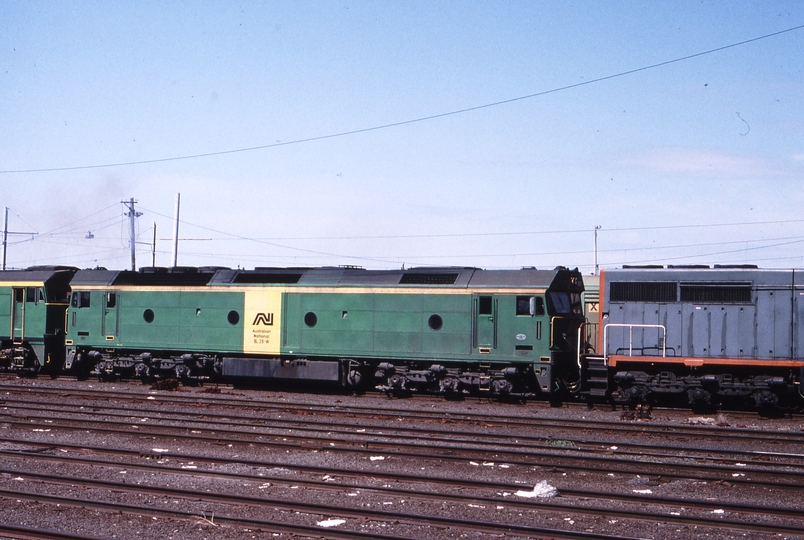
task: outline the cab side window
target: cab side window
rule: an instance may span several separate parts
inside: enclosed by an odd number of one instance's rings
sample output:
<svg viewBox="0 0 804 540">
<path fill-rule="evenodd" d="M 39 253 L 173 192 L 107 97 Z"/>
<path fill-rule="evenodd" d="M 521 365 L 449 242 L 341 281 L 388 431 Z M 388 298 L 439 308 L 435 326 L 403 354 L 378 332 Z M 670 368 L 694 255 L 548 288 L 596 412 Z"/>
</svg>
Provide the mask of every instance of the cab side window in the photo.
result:
<svg viewBox="0 0 804 540">
<path fill-rule="evenodd" d="M 26 303 L 37 303 L 38 301 L 43 299 L 42 289 L 40 288 L 30 287 L 26 289 Z"/>
<path fill-rule="evenodd" d="M 544 301 L 544 297 L 535 297 L 535 306 L 534 315 L 538 316 L 542 316 L 546 313 Z"/>
<path fill-rule="evenodd" d="M 479 301 L 479 306 L 478 315 L 493 315 L 493 304 L 491 296 L 480 296 Z"/>
<path fill-rule="evenodd" d="M 75 308 L 86 308 L 90 307 L 90 292 L 86 291 L 77 291 L 72 293 L 72 297 L 71 306 Z"/>
<path fill-rule="evenodd" d="M 545 314 L 544 301 L 543 297 L 525 296 L 517 296 L 516 303 L 516 316 L 541 316 Z"/>
</svg>

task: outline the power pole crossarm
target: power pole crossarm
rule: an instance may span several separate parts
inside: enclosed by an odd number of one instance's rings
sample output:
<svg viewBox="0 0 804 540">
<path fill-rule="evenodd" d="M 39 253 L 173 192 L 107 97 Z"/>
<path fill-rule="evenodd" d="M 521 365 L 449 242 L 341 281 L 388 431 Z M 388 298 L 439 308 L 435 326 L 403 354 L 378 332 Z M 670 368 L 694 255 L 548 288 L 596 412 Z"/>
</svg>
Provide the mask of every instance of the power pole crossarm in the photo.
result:
<svg viewBox="0 0 804 540">
<path fill-rule="evenodd" d="M 9 208 L 5 206 L 4 219 L 4 225 L 2 237 L 2 246 L 3 250 L 2 261 L 2 270 L 6 270 L 7 251 L 8 239 L 8 235 L 31 235 L 32 238 L 39 233 L 35 232 L 16 232 L 8 231 L 8 220 Z"/>
</svg>

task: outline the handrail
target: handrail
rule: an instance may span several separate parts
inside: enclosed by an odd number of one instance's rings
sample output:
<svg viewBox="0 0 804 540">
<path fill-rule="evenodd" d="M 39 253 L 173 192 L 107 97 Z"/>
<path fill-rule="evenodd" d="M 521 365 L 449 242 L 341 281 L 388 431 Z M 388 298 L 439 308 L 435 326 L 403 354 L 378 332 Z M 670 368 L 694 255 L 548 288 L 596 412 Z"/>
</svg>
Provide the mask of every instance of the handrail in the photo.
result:
<svg viewBox="0 0 804 540">
<path fill-rule="evenodd" d="M 578 333 L 576 345 L 576 358 L 578 367 L 581 368 L 581 359 L 584 354 L 586 354 L 586 347 L 587 339 L 590 327 L 597 327 L 598 323 L 583 322 L 578 328 Z"/>
<path fill-rule="evenodd" d="M 614 323 L 604 325 L 603 348 L 603 355 L 605 364 L 608 365 L 608 329 L 611 327 L 625 327 L 629 328 L 629 352 L 628 356 L 632 356 L 633 328 L 658 328 L 662 330 L 662 357 L 666 357 L 666 328 L 664 325 L 652 324 L 636 324 Z"/>
</svg>

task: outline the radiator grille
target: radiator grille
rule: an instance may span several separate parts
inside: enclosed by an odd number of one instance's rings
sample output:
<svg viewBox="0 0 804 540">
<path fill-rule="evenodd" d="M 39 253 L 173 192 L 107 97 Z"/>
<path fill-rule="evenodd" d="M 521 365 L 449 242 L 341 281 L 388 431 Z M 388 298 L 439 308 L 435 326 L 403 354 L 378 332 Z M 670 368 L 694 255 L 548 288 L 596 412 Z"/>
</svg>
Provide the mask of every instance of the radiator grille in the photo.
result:
<svg viewBox="0 0 804 540">
<path fill-rule="evenodd" d="M 667 302 L 677 302 L 677 284 L 674 282 L 612 282 L 610 285 L 610 302 L 654 302 L 658 303 Z"/>
</svg>

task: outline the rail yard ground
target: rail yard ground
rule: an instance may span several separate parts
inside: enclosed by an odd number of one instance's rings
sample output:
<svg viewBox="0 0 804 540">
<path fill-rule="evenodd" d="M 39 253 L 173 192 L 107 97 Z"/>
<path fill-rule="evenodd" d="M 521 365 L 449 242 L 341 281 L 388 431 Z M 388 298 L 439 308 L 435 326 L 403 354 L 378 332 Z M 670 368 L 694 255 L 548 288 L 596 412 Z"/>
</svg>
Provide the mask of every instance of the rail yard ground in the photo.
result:
<svg viewBox="0 0 804 540">
<path fill-rule="evenodd" d="M 707 415 L 675 410 L 632 411 L 575 405 L 552 407 L 548 403 L 507 404 L 475 398 L 452 402 L 430 397 L 391 399 L 380 394 L 352 395 L 209 386 L 153 389 L 138 382 L 109 382 L 6 378 L 0 381 L 0 538 L 162 538 L 167 539 L 344 538 L 804 538 L 804 419 L 800 417 L 764 418 L 754 413 L 725 412 Z"/>
</svg>

